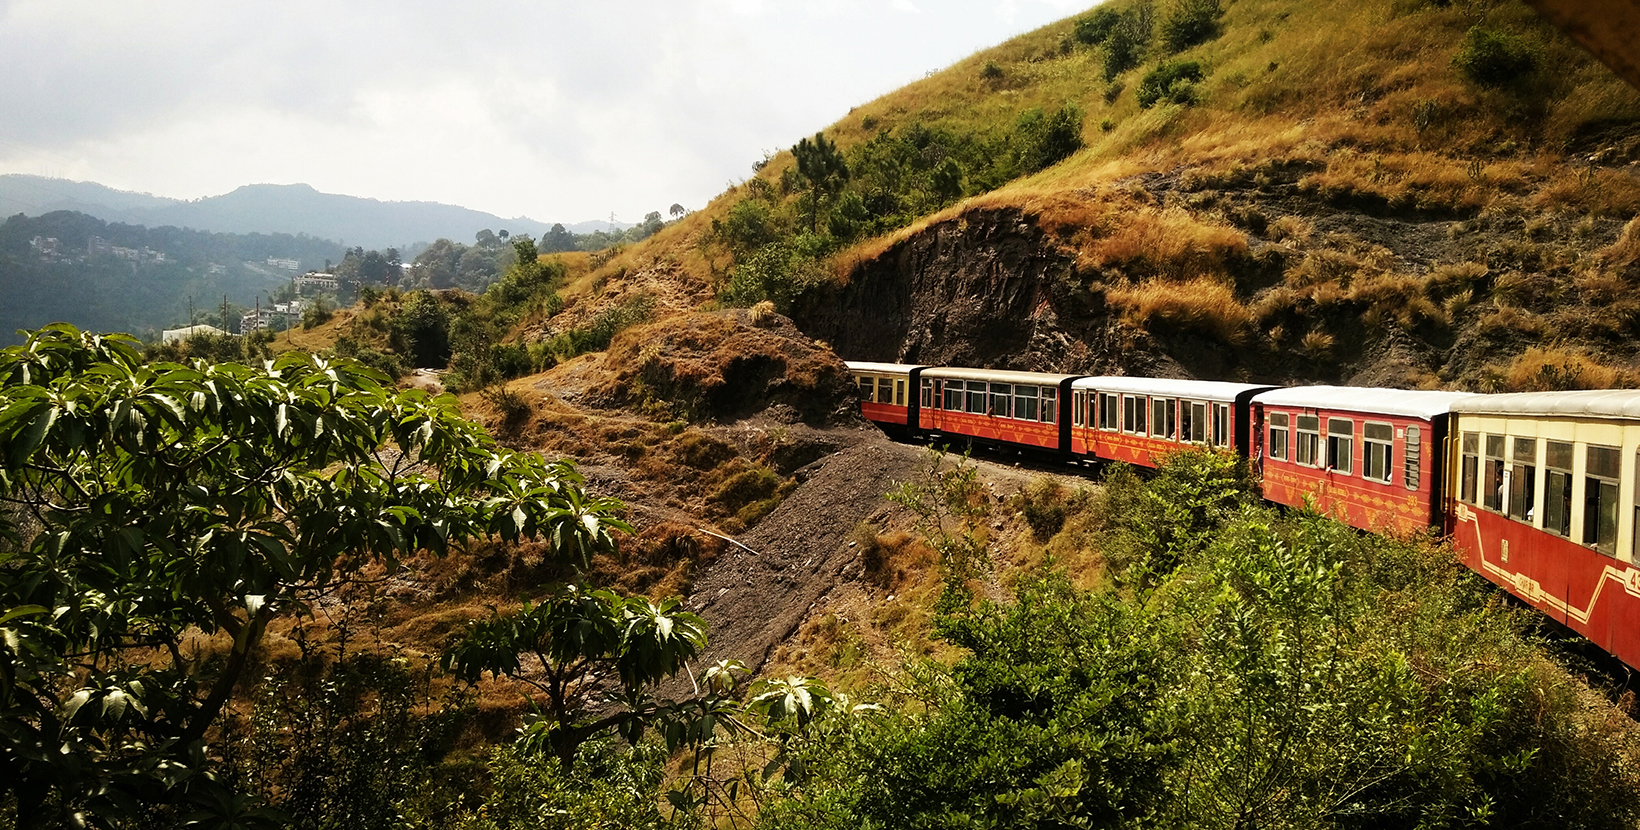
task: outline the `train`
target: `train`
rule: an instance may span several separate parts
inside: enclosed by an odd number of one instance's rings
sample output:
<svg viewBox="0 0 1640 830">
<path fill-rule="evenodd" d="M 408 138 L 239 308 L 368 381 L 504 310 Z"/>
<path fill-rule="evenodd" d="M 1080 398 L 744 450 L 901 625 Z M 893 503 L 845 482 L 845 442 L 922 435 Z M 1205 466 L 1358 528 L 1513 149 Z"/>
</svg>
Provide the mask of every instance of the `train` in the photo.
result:
<svg viewBox="0 0 1640 830">
<path fill-rule="evenodd" d="M 1265 499 L 1281 505 L 1311 507 L 1364 531 L 1403 533 L 1430 527 L 1449 537 L 1463 564 L 1632 668 L 1640 668 L 1640 416 L 1640 390 L 1608 390 L 1488 394 L 1331 386 L 1284 386 L 1213 381 L 1093 376 L 903 364 L 845 361 L 859 391 L 862 415 L 886 431 L 921 440 L 957 441 L 1039 452 L 1071 462 L 1116 461 L 1153 469 L 1168 452 L 1196 445 L 1236 452 L 1249 460 Z"/>
</svg>

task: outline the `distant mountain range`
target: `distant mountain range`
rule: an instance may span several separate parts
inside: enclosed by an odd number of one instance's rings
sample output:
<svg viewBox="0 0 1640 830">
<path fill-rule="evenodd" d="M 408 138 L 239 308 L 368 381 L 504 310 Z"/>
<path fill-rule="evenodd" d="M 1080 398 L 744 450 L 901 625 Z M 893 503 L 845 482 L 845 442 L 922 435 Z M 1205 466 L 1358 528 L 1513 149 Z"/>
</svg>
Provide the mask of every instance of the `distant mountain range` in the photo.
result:
<svg viewBox="0 0 1640 830">
<path fill-rule="evenodd" d="M 541 237 L 552 225 L 525 217 L 506 219 L 485 212 L 432 202 L 395 202 L 319 192 L 307 184 L 279 185 L 266 184 L 244 185 L 229 193 L 190 201 L 117 190 L 100 184 L 19 174 L 0 175 L 0 214 L 37 216 L 57 210 L 73 210 L 107 221 L 154 227 L 170 226 L 223 233 L 302 234 L 369 249 L 404 248 L 441 238 L 470 243 L 478 230 L 501 230 Z M 564 223 L 567 230 L 579 234 L 611 229 L 607 220 Z M 619 231 L 633 226 L 629 223 L 613 223 Z"/>
</svg>

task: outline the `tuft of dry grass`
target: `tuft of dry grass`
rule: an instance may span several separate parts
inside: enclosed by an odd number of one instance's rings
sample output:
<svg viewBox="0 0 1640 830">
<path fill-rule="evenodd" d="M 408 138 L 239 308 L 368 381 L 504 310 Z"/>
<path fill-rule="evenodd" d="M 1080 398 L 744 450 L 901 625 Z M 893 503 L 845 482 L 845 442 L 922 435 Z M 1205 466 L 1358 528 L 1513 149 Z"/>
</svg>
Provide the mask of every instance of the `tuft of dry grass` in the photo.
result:
<svg viewBox="0 0 1640 830">
<path fill-rule="evenodd" d="M 1098 267 L 1119 267 L 1131 276 L 1152 276 L 1182 281 L 1201 276 L 1227 274 L 1231 260 L 1247 256 L 1248 246 L 1245 234 L 1223 222 L 1206 219 L 1176 207 L 1160 209 L 1146 207 L 1117 214 L 1117 224 L 1110 234 L 1091 243 L 1088 258 Z"/>
<path fill-rule="evenodd" d="M 1619 388 L 1634 388 L 1637 379 L 1634 373 L 1603 364 L 1597 356 L 1583 348 L 1552 346 L 1529 348 L 1504 366 L 1494 366 L 1488 373 L 1500 392 L 1583 390 Z"/>
<path fill-rule="evenodd" d="M 1640 216 L 1637 216 L 1626 223 L 1615 243 L 1599 251 L 1599 261 L 1602 269 L 1619 272 L 1626 272 L 1640 263 Z"/>
<path fill-rule="evenodd" d="M 1154 332 L 1159 325 L 1178 331 L 1201 333 L 1226 344 L 1239 345 L 1244 342 L 1253 321 L 1253 315 L 1228 286 L 1218 280 L 1200 278 L 1183 282 L 1150 281 L 1131 287 L 1107 288 L 1106 297 L 1108 304 L 1121 310 L 1124 322 L 1137 329 Z"/>
</svg>

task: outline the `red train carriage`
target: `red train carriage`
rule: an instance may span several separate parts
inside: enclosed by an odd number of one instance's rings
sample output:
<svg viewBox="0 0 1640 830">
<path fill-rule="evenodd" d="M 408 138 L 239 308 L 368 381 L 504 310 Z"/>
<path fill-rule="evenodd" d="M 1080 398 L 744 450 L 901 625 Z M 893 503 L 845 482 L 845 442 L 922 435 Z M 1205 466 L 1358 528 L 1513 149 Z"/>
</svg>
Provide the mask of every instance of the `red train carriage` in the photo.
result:
<svg viewBox="0 0 1640 830">
<path fill-rule="evenodd" d="M 1461 393 L 1325 386 L 1308 386 L 1267 391 L 1253 398 L 1254 420 L 1260 427 L 1253 454 L 1261 471 L 1265 499 L 1294 507 L 1307 503 L 1360 529 L 1405 531 L 1440 524 L 1443 513 L 1441 482 L 1444 468 L 1442 451 L 1453 404 L 1476 396 Z"/>
<path fill-rule="evenodd" d="M 1475 396 L 1455 403 L 1446 490 L 1450 506 L 1445 527 L 1470 567 L 1631 665 L 1640 668 L 1640 571 L 1634 567 L 1640 534 L 1640 391 L 1607 390 Z"/>
<path fill-rule="evenodd" d="M 918 373 L 925 367 L 918 365 L 844 361 L 858 388 L 862 413 L 869 421 L 903 432 L 917 421 L 915 413 L 917 403 L 913 391 L 916 387 Z"/>
<path fill-rule="evenodd" d="M 1080 376 L 1054 374 L 940 367 L 923 369 L 920 374 L 917 420 L 920 431 L 934 434 L 963 436 L 994 444 L 1030 447 L 1067 452 L 1070 445 L 1070 420 L 1061 403 L 1069 399 L 1072 381 Z"/>
<path fill-rule="evenodd" d="M 1165 454 L 1192 445 L 1205 445 L 1248 452 L 1251 431 L 1249 399 L 1272 386 L 1210 381 L 1154 379 L 1127 377 L 1087 377 L 1073 382 L 1073 419 L 1071 448 L 1074 453 L 1154 468 Z"/>
</svg>

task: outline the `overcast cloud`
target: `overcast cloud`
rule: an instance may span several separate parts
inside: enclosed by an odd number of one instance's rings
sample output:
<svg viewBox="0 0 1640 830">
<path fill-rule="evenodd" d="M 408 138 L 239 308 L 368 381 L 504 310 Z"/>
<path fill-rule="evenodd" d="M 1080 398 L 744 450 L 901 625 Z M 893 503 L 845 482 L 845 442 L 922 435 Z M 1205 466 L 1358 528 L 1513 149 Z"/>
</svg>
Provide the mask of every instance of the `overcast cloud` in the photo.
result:
<svg viewBox="0 0 1640 830">
<path fill-rule="evenodd" d="M 186 199 L 215 195 L 248 183 L 308 183 L 322 191 L 393 200 L 439 201 L 511 216 L 570 222 L 610 216 L 629 222 L 678 202 L 694 209 L 749 172 L 751 162 L 835 121 L 855 106 L 1002 40 L 1086 8 L 1093 0 L 634 0 L 614 3 L 394 0 L 284 0 L 278 3 L 225 0 L 0 0 L 0 172 L 35 173 Z M 3 214 L 27 208 L 0 204 Z"/>
</svg>

